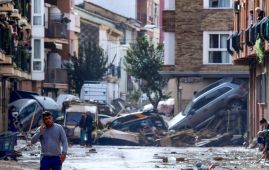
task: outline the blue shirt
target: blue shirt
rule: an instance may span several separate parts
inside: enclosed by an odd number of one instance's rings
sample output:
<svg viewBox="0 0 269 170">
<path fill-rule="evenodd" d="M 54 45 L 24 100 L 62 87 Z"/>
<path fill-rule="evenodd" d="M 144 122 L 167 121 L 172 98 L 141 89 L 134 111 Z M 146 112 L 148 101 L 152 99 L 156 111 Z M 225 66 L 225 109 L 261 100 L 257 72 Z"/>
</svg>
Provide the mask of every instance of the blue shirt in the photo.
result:
<svg viewBox="0 0 269 170">
<path fill-rule="evenodd" d="M 53 123 L 52 127 L 48 128 L 47 127 L 43 133 L 40 132 L 40 128 L 39 127 L 31 140 L 31 143 L 34 144 L 40 140 L 41 144 L 41 155 L 44 156 L 58 156 L 62 154 L 67 154 L 68 144 L 66 135 L 64 130 L 62 126 L 56 123 Z M 61 148 L 61 144 L 62 146 L 62 151 Z"/>
</svg>

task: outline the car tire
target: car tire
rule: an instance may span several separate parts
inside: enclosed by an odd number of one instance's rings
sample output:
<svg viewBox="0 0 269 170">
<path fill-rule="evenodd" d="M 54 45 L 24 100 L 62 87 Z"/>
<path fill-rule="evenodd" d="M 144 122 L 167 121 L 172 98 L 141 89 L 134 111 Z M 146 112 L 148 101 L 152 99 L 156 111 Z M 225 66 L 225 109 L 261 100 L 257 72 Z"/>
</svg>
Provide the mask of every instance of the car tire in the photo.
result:
<svg viewBox="0 0 269 170">
<path fill-rule="evenodd" d="M 229 102 L 229 108 L 231 112 L 236 112 L 240 111 L 244 109 L 244 105 L 242 101 L 238 100 L 233 100 Z"/>
</svg>

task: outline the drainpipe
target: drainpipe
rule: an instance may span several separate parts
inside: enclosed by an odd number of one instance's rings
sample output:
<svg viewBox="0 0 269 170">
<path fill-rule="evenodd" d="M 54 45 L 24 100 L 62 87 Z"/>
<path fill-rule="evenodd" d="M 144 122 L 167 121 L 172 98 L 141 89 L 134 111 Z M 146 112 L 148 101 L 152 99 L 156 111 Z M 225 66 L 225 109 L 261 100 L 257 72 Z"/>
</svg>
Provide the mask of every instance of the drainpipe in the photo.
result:
<svg viewBox="0 0 269 170">
<path fill-rule="evenodd" d="M 182 90 L 180 86 L 180 79 L 181 78 L 177 77 L 176 88 L 176 95 L 175 108 L 174 113 L 175 111 L 174 115 L 177 115 L 182 108 Z"/>
</svg>

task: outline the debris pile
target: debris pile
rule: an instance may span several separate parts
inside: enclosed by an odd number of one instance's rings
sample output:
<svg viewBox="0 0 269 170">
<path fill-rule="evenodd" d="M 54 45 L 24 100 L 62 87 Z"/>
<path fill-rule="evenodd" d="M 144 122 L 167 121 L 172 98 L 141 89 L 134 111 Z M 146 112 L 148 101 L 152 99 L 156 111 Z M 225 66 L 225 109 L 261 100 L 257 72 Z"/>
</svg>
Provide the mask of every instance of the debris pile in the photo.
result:
<svg viewBox="0 0 269 170">
<path fill-rule="evenodd" d="M 244 134 L 246 130 L 246 111 L 232 112 L 228 110 L 220 110 L 220 111 L 193 128 L 194 129 L 185 129 L 178 131 L 171 131 L 174 133 L 169 133 L 168 135 L 161 139 L 160 145 L 163 146 L 186 147 L 191 146 L 207 147 L 222 146 L 242 146 L 244 142 Z"/>
</svg>

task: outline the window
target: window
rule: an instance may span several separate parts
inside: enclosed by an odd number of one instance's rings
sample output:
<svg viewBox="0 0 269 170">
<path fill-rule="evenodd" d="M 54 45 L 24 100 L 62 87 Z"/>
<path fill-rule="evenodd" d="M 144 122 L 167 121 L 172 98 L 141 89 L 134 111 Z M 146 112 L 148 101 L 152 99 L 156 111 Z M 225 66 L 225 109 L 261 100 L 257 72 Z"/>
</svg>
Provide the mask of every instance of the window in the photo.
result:
<svg viewBox="0 0 269 170">
<path fill-rule="evenodd" d="M 33 40 L 32 44 L 33 42 L 33 65 L 32 67 L 34 71 L 42 71 L 42 64 L 43 66 L 42 61 L 43 57 L 42 56 L 42 51 L 44 50 L 41 50 L 45 47 L 42 46 L 43 42 L 43 40 L 41 39 L 33 39 L 32 42 Z"/>
<path fill-rule="evenodd" d="M 42 10 L 42 0 L 35 0 L 32 2 L 34 2 L 33 17 L 33 25 L 42 25 L 42 15 L 43 17 Z"/>
<path fill-rule="evenodd" d="M 228 52 L 227 49 L 227 39 L 229 36 L 229 32 L 204 32 L 203 43 L 203 63 L 206 64 L 231 64 L 231 57 Z"/>
<path fill-rule="evenodd" d="M 37 71 L 42 69 L 41 65 L 41 61 L 34 61 L 33 64 L 33 70 L 36 70 Z"/>
<path fill-rule="evenodd" d="M 225 93 L 231 90 L 231 88 L 229 87 L 223 87 L 221 88 L 216 90 L 212 92 L 211 92 L 200 99 L 194 104 L 193 108 L 196 110 L 198 110 L 209 103 Z"/>
<path fill-rule="evenodd" d="M 219 8 L 217 9 L 221 8 L 225 9 L 226 8 L 232 8 L 233 2 L 232 0 L 204 0 L 204 8 Z"/>
<path fill-rule="evenodd" d="M 41 55 L 41 43 L 40 39 L 35 39 L 34 42 L 34 59 L 40 59 Z"/>
</svg>

